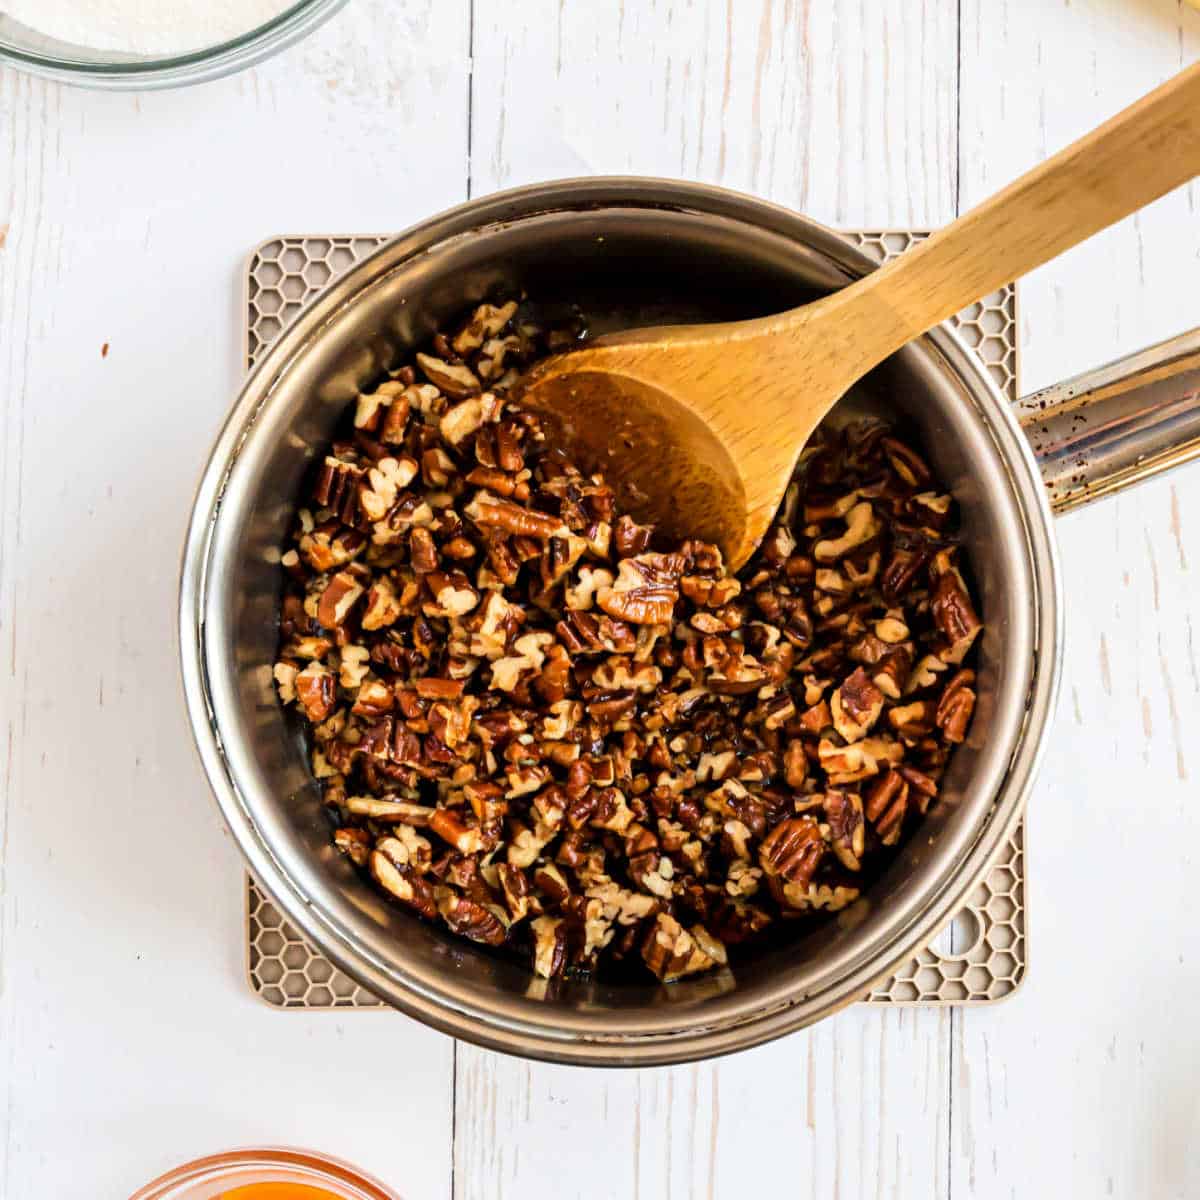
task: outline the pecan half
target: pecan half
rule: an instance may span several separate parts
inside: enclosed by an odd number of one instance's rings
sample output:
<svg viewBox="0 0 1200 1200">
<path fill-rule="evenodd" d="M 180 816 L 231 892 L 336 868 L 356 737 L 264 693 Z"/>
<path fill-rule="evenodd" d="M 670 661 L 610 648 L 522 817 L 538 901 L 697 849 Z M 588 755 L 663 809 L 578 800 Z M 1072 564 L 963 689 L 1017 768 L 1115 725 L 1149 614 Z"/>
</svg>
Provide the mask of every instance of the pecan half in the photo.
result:
<svg viewBox="0 0 1200 1200">
<path fill-rule="evenodd" d="M 596 593 L 596 602 L 612 618 L 640 625 L 657 625 L 669 622 L 679 597 L 678 583 L 684 564 L 681 555 L 645 554 L 619 561 L 617 578 L 611 586 L 599 588 Z"/>
<path fill-rule="evenodd" d="M 947 684 L 938 703 L 934 720 L 948 742 L 959 743 L 963 741 L 974 710 L 976 697 L 971 685 L 975 678 L 974 671 L 960 670 Z"/>
<path fill-rule="evenodd" d="M 781 876 L 791 882 L 808 884 L 826 852 L 826 846 L 817 822 L 812 817 L 802 816 L 783 821 L 774 827 L 760 845 L 759 857 L 763 870 L 770 876 Z"/>
</svg>

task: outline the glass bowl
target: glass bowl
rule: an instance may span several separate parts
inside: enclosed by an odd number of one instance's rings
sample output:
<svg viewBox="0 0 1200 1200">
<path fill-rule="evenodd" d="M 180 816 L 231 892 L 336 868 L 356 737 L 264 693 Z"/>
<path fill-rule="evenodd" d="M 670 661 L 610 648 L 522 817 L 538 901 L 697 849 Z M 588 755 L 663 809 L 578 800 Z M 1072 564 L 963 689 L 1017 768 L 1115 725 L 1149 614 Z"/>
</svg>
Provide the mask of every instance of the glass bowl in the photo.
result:
<svg viewBox="0 0 1200 1200">
<path fill-rule="evenodd" d="M 88 48 L 50 38 L 21 24 L 5 14 L 0 0 L 0 63 L 7 62 L 19 68 L 58 81 L 111 90 L 128 90 L 182 86 L 210 80 L 244 69 L 304 37 L 340 9 L 347 0 L 300 0 L 271 20 L 231 40 L 207 48 L 169 56 L 144 56 Z"/>
<path fill-rule="evenodd" d="M 339 1200 L 399 1200 L 398 1196 L 378 1182 L 363 1175 L 347 1165 L 311 1152 L 276 1148 L 232 1151 L 199 1159 L 168 1172 L 135 1193 L 131 1200 L 218 1200 L 231 1190 L 259 1184 L 284 1184 L 299 1188 L 321 1189 Z"/>
</svg>

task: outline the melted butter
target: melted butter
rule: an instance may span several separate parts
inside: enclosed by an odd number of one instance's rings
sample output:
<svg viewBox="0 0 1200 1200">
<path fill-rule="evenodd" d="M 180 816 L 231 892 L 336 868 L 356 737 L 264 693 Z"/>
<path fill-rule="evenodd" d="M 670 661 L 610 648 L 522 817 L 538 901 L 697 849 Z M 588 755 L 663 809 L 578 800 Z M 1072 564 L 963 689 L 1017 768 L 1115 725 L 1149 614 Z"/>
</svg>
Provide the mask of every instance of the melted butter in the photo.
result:
<svg viewBox="0 0 1200 1200">
<path fill-rule="evenodd" d="M 335 1194 L 325 1189 L 302 1184 L 288 1183 L 262 1183 L 239 1187 L 222 1193 L 216 1200 L 340 1200 Z"/>
</svg>

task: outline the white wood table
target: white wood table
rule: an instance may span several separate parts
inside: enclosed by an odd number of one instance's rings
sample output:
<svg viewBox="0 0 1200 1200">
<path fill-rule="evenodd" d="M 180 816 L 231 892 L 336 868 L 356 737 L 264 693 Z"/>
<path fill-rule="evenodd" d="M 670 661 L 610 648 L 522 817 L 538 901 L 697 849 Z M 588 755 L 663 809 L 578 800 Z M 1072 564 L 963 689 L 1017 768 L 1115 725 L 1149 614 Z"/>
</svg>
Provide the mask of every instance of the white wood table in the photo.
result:
<svg viewBox="0 0 1200 1200">
<path fill-rule="evenodd" d="M 1200 838 L 1200 466 L 1062 521 L 1069 627 L 1062 708 L 1028 823 L 1032 960 L 1027 985 L 1007 1004 L 965 1011 L 852 1009 L 813 1029 L 720 1063 L 608 1074 L 525 1064 L 448 1040 L 394 1013 L 277 1013 L 251 998 L 242 975 L 242 868 L 192 753 L 177 677 L 174 618 L 177 558 L 194 481 L 240 376 L 236 278 L 244 252 L 271 232 L 398 228 L 471 195 L 534 179 L 596 171 L 678 175 L 754 191 L 839 226 L 937 225 L 1200 55 L 1200 16 L 1175 0 L 508 0 L 357 0 L 310 41 L 245 74 L 186 92 L 115 96 L 67 89 L 0 69 L 0 1194 L 3 1200 L 117 1200 L 176 1161 L 227 1146 L 262 1142 L 310 1145 L 361 1163 L 412 1200 L 565 1197 L 1200 1196 L 1200 935 L 1195 900 Z M 1032 276 L 1023 285 L 1024 386 L 1031 389 L 1200 323 L 1200 225 L 1195 184 Z"/>
</svg>

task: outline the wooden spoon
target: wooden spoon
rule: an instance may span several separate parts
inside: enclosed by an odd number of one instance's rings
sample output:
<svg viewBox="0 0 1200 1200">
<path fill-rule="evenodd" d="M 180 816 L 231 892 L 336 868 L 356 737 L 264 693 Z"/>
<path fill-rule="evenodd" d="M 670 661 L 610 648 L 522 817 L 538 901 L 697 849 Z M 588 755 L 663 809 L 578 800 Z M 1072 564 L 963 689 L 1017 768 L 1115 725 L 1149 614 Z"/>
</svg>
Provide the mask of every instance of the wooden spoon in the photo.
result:
<svg viewBox="0 0 1200 1200">
<path fill-rule="evenodd" d="M 674 533 L 717 542 L 732 569 L 746 562 L 781 502 L 800 450 L 815 428 L 852 384 L 903 345 L 974 301 L 1033 269 L 1200 173 L 1200 67 L 1198 63 L 892 262 L 827 297 L 773 317 L 730 323 L 640 329 L 606 337 L 545 362 L 523 382 L 522 400 L 550 416 L 558 434 L 586 468 L 604 470 L 628 509 Z"/>
</svg>

